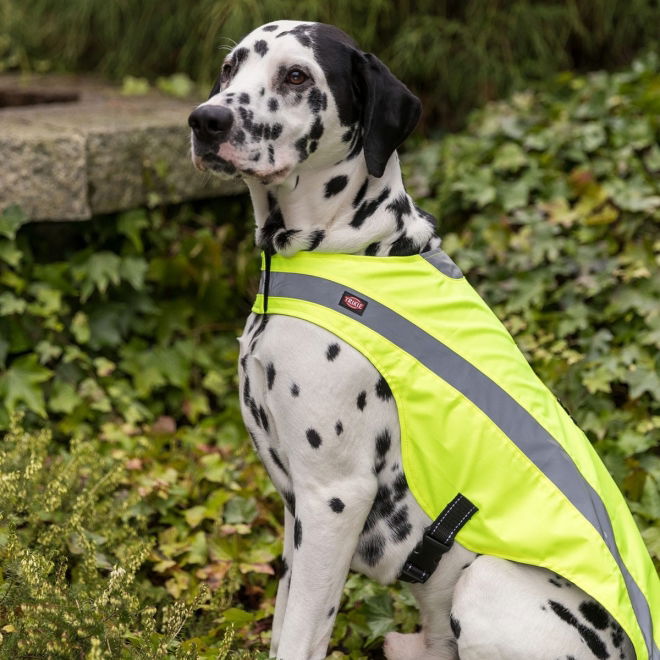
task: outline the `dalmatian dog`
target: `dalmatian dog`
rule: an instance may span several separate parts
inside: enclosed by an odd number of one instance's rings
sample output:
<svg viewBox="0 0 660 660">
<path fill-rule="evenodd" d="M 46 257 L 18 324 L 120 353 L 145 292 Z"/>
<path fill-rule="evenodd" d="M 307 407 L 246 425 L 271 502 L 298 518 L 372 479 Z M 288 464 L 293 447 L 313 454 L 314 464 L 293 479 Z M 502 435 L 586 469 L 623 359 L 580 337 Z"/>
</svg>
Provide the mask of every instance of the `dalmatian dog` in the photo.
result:
<svg viewBox="0 0 660 660">
<path fill-rule="evenodd" d="M 253 203 L 258 246 L 288 256 L 301 250 L 381 256 L 415 254 L 439 245 L 434 218 L 416 206 L 404 188 L 396 149 L 413 130 L 420 114 L 420 102 L 375 56 L 362 52 L 347 34 L 330 25 L 283 20 L 266 24 L 250 33 L 228 53 L 208 100 L 190 114 L 193 163 L 198 169 L 245 179 Z M 252 314 L 240 339 L 240 381 L 242 414 L 255 447 L 285 503 L 284 566 L 277 593 L 270 656 L 285 660 L 305 660 L 325 658 L 348 570 L 356 570 L 384 584 L 392 583 L 431 521 L 413 498 L 402 469 L 397 408 L 387 382 L 364 356 L 326 330 L 298 318 Z M 420 608 L 421 630 L 413 634 L 389 633 L 383 647 L 388 660 L 551 660 L 634 659 L 634 652 L 626 635 L 602 607 L 565 579 L 539 568 L 475 554 L 455 543 L 427 582 L 410 587 Z"/>
</svg>

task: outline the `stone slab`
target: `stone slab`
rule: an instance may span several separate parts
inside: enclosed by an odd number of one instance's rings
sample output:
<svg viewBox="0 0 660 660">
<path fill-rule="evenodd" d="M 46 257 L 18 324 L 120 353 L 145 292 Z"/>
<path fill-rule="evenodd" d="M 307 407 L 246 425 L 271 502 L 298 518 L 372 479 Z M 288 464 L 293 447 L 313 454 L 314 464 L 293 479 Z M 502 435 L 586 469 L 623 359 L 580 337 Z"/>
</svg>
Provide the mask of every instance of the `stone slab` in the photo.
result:
<svg viewBox="0 0 660 660">
<path fill-rule="evenodd" d="M 0 214 L 7 206 L 18 204 L 32 220 L 82 220 L 98 214 L 163 203 L 177 203 L 189 200 L 237 194 L 246 190 L 239 180 L 226 181 L 198 172 L 191 164 L 187 116 L 199 101 L 194 99 L 183 101 L 154 93 L 137 97 L 124 97 L 117 90 L 92 80 L 51 77 L 32 79 L 25 83 L 7 76 L 0 76 L 0 90 L 9 84 L 34 86 L 40 84 L 61 89 L 73 89 L 79 94 L 80 102 L 0 108 Z"/>
</svg>

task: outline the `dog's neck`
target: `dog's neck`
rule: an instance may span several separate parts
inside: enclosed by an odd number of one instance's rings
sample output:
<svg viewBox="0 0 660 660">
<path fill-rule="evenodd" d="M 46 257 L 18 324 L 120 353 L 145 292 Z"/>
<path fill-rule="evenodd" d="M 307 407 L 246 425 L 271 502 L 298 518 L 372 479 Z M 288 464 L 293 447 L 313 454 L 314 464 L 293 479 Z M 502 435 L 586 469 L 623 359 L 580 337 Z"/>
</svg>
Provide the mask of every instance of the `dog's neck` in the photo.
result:
<svg viewBox="0 0 660 660">
<path fill-rule="evenodd" d="M 276 185 L 266 185 L 252 178 L 245 179 L 251 195 L 256 221 L 256 242 L 259 247 L 288 256 L 304 250 L 377 256 L 398 256 L 418 253 L 440 244 L 440 239 L 435 236 L 435 218 L 414 205 L 404 186 L 396 151 L 389 160 L 382 177 L 369 176 L 362 152 L 357 157 L 337 163 L 334 167 L 303 171 Z"/>
</svg>

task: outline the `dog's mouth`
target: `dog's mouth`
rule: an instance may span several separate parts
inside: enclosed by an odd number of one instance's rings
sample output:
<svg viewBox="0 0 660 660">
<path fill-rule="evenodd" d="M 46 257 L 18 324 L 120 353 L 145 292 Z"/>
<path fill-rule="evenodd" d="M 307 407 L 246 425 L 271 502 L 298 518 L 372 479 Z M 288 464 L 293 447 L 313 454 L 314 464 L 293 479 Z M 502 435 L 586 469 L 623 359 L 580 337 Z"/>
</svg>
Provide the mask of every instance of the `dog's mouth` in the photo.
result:
<svg viewBox="0 0 660 660">
<path fill-rule="evenodd" d="M 197 170 L 204 172 L 207 171 L 221 175 L 237 175 L 239 172 L 234 164 L 222 158 L 215 153 L 211 152 L 207 152 L 200 154 L 193 152 L 193 163 Z"/>
<path fill-rule="evenodd" d="M 200 154 L 193 150 L 193 165 L 200 171 L 204 172 L 208 171 L 212 173 L 224 176 L 243 176 L 256 179 L 261 183 L 265 185 L 274 184 L 282 182 L 290 175 L 291 167 L 283 167 L 276 169 L 266 169 L 257 167 L 252 161 L 250 164 L 243 164 L 237 159 L 233 158 L 230 160 L 211 151 L 207 151 Z"/>
</svg>

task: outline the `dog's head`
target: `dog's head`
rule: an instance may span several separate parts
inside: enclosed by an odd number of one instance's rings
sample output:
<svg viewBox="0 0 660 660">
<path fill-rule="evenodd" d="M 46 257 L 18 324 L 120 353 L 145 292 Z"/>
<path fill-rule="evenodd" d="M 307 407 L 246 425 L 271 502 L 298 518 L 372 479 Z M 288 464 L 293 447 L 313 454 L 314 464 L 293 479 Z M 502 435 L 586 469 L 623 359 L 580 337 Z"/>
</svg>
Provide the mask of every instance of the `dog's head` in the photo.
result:
<svg viewBox="0 0 660 660">
<path fill-rule="evenodd" d="M 362 52 L 348 36 L 336 27 L 319 23 L 280 21 L 264 25 L 247 35 L 226 57 L 208 100 L 190 113 L 189 124 L 192 129 L 192 158 L 197 168 L 223 174 L 253 177 L 266 184 L 282 182 L 292 174 L 303 169 L 326 168 L 346 159 L 357 157 L 363 152 L 370 175 L 381 176 L 392 153 L 414 129 L 420 115 L 421 103 L 375 56 Z"/>
</svg>

